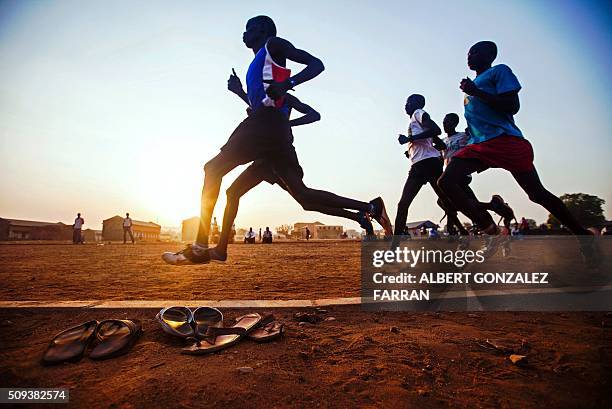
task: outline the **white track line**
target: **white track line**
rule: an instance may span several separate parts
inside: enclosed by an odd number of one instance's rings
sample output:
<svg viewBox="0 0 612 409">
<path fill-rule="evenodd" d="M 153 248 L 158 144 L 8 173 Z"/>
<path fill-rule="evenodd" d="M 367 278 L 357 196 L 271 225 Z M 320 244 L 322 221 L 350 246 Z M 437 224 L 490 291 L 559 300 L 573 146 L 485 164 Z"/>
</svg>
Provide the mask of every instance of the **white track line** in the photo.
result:
<svg viewBox="0 0 612 409">
<path fill-rule="evenodd" d="M 372 300 L 359 297 L 352 297 L 348 298 L 333 298 L 313 300 L 304 299 L 300 300 L 70 300 L 64 301 L 60 300 L 40 301 L 30 300 L 0 301 L 0 309 L 25 308 L 92 308 L 105 309 L 124 308 L 159 308 L 173 306 L 180 306 L 195 307 L 204 305 L 222 308 L 296 308 L 351 305 L 358 305 L 372 302 Z M 483 297 L 492 296 L 527 295 L 546 294 L 581 293 L 586 297 L 589 292 L 602 291 L 612 291 L 612 285 L 598 287 L 575 287 L 507 290 L 503 291 L 495 290 L 448 291 L 442 298 L 446 299 Z"/>
</svg>

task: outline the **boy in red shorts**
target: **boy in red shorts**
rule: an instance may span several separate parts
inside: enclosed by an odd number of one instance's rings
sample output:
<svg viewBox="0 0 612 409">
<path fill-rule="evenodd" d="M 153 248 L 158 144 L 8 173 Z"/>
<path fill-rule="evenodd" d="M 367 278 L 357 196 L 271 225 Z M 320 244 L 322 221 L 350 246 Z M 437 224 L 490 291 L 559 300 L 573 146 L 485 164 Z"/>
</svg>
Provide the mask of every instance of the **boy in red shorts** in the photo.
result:
<svg viewBox="0 0 612 409">
<path fill-rule="evenodd" d="M 520 106 L 518 94 L 521 88 L 517 78 L 508 66 L 502 64 L 491 66 L 497 55 L 497 45 L 490 41 L 481 41 L 470 47 L 467 59 L 469 68 L 477 73 L 474 82 L 468 78 L 461 80 L 460 88 L 466 95 L 464 100 L 465 116 L 469 130 L 468 145 L 456 153 L 438 182 L 441 189 L 460 210 L 476 223 L 485 234 L 499 234 L 500 230 L 484 207 L 482 203 L 468 196 L 461 187 L 462 181 L 473 172 L 481 172 L 489 168 L 501 168 L 509 171 L 531 200 L 545 208 L 576 235 L 590 235 L 581 240 L 581 251 L 588 264 L 594 264 L 597 256 L 592 233 L 581 225 L 569 211 L 562 201 L 543 186 L 533 163 L 534 156 L 532 147 L 515 123 L 513 117 L 519 110 Z M 504 212 L 506 206 L 501 198 L 492 204 L 500 214 Z"/>
</svg>

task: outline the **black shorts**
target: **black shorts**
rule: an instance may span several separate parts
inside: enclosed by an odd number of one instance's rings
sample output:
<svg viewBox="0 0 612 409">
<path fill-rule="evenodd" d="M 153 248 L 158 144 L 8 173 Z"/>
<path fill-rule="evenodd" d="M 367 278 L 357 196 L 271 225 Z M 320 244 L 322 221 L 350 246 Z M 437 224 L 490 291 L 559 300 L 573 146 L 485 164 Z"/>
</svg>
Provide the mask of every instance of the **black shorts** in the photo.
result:
<svg viewBox="0 0 612 409">
<path fill-rule="evenodd" d="M 289 176 L 295 176 L 301 180 L 304 175 L 303 170 L 299 163 L 295 149 L 291 143 L 282 151 L 276 152 L 275 154 L 264 159 L 259 159 L 253 162 L 244 172 L 251 172 L 272 185 L 276 183 L 284 185 Z"/>
<path fill-rule="evenodd" d="M 409 172 L 408 179 L 416 181 L 423 185 L 430 183 L 436 184 L 438 179 L 443 174 L 443 161 L 439 158 L 432 157 L 425 159 L 413 164 Z"/>
<path fill-rule="evenodd" d="M 221 151 L 228 159 L 237 164 L 243 164 L 248 162 L 276 157 L 283 152 L 290 151 L 292 147 L 292 138 L 289 123 L 287 116 L 277 109 L 269 107 L 261 107 L 252 113 L 243 121 L 238 126 L 233 132 Z"/>
</svg>

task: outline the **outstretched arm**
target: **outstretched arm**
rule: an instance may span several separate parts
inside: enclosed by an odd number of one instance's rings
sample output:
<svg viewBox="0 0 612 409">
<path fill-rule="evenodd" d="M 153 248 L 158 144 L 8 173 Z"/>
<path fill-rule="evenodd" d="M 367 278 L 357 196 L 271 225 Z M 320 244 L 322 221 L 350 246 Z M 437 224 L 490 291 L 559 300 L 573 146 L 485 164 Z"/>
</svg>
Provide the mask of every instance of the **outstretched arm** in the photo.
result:
<svg viewBox="0 0 612 409">
<path fill-rule="evenodd" d="M 460 84 L 460 89 L 469 95 L 479 98 L 492 108 L 500 112 L 512 115 L 515 115 L 520 110 L 520 103 L 517 90 L 507 92 L 496 95 L 490 94 L 478 88 L 470 78 L 464 78 Z"/>
<path fill-rule="evenodd" d="M 232 67 L 232 73 L 228 80 L 228 90 L 234 93 L 248 105 L 250 105 L 247 95 L 243 88 L 242 84 L 234 69 Z"/>
<path fill-rule="evenodd" d="M 267 93 L 272 99 L 277 99 L 285 95 L 288 90 L 317 76 L 325 69 L 322 61 L 305 51 L 294 47 L 289 41 L 278 37 L 272 37 L 267 44 L 268 50 L 274 59 L 278 61 L 290 60 L 307 66 L 295 75 L 284 82 L 276 83 L 271 83 L 267 89 Z"/>
<path fill-rule="evenodd" d="M 289 121 L 289 126 L 297 126 L 309 124 L 319 121 L 321 119 L 321 115 L 310 106 L 304 103 L 291 94 L 287 94 L 285 97 L 285 102 L 286 100 L 288 106 L 303 114 L 301 117 L 293 119 Z"/>
</svg>

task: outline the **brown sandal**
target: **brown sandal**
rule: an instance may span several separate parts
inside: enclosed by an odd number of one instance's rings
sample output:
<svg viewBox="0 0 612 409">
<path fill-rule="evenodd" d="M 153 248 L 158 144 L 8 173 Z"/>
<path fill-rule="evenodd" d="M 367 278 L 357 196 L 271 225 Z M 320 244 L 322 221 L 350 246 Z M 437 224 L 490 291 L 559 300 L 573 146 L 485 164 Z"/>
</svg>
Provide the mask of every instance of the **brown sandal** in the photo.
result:
<svg viewBox="0 0 612 409">
<path fill-rule="evenodd" d="M 67 361 L 74 362 L 79 361 L 82 357 L 90 342 L 93 338 L 96 332 L 96 328 L 98 325 L 98 321 L 92 320 L 63 331 L 56 335 L 48 346 L 43 355 L 42 360 L 43 364 L 48 365 L 52 365 Z"/>
<path fill-rule="evenodd" d="M 258 327 L 248 334 L 248 338 L 253 341 L 262 343 L 271 341 L 280 337 L 281 337 L 284 332 L 284 324 L 276 321 L 273 315 L 270 314 L 264 317 Z"/>
<path fill-rule="evenodd" d="M 247 335 L 257 327 L 262 320 L 262 316 L 256 313 L 250 313 L 237 318 L 233 327 L 209 327 L 205 336 L 201 339 L 190 338 L 195 342 L 191 345 L 182 349 L 183 354 L 200 355 L 218 351 L 229 347 L 239 342 L 243 337 Z"/>
<path fill-rule="evenodd" d="M 140 320 L 123 320 L 111 319 L 100 322 L 95 333 L 98 342 L 90 353 L 89 358 L 96 360 L 100 360 L 115 357 L 127 353 L 134 344 L 135 344 L 142 332 L 142 326 Z"/>
</svg>

